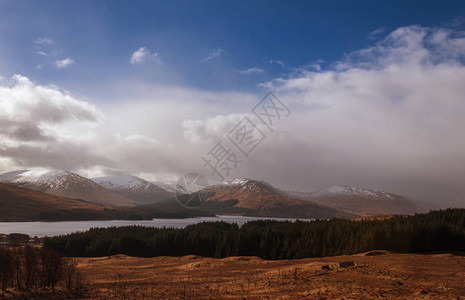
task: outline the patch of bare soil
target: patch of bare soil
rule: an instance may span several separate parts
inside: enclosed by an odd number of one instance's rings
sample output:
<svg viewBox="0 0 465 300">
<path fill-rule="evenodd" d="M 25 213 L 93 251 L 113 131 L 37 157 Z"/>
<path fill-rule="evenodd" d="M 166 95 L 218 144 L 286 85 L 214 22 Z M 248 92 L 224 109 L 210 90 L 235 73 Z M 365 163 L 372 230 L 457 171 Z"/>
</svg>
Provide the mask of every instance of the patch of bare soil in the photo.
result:
<svg viewBox="0 0 465 300">
<path fill-rule="evenodd" d="M 356 255 L 294 260 L 266 261 L 256 257 L 231 257 L 223 259 L 204 258 L 198 256 L 143 258 L 138 258 L 121 255 L 99 258 L 79 258 L 79 266 L 91 283 L 92 292 L 91 297 L 95 299 L 254 299 L 376 299 L 380 298 L 393 299 L 465 299 L 465 257 L 448 254 L 428 255 L 406 254 L 393 254 L 386 251 Z M 345 262 L 348 267 L 340 267 Z"/>
</svg>

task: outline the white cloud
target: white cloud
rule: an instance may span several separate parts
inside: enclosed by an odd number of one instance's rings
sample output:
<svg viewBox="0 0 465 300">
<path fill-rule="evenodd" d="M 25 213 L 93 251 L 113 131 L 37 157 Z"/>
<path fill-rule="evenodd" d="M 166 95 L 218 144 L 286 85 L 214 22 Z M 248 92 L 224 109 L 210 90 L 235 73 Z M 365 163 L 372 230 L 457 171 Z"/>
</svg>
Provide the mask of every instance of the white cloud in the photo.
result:
<svg viewBox="0 0 465 300">
<path fill-rule="evenodd" d="M 46 57 L 56 56 L 58 54 L 54 51 L 49 52 L 43 51 L 37 51 L 36 53 L 39 55 Z"/>
<path fill-rule="evenodd" d="M 25 77 L 17 75 L 11 80 L 11 84 L 0 85 L 0 166 L 2 171 L 35 167 L 48 167 L 78 171 L 84 174 L 101 174 L 108 170 L 138 174 L 147 174 L 161 178 L 168 175 L 172 177 L 197 167 L 200 161 L 198 156 L 207 150 L 208 144 L 195 144 L 187 137 L 189 129 L 187 125 L 192 118 L 202 119 L 209 114 L 218 115 L 223 110 L 242 109 L 259 100 L 254 97 L 244 93 L 214 93 L 175 87 L 158 87 L 149 86 L 145 94 L 137 99 L 132 98 L 122 103 L 104 106 L 102 112 L 88 103 L 77 99 L 55 87 L 37 85 Z M 220 133 L 220 122 L 208 121 L 208 130 L 201 130 L 209 134 Z M 206 139 L 201 134 L 200 139 Z M 213 120 L 222 119 L 217 117 Z"/>
<path fill-rule="evenodd" d="M 263 69 L 255 67 L 251 67 L 253 68 L 249 68 L 245 70 L 240 70 L 236 71 L 237 73 L 242 74 L 250 75 L 251 74 L 256 74 L 266 72 Z"/>
<path fill-rule="evenodd" d="M 216 49 L 205 58 L 202 60 L 205 62 L 221 57 L 222 53 L 223 53 L 223 49 L 220 47 Z"/>
<path fill-rule="evenodd" d="M 42 37 L 35 40 L 35 42 L 36 44 L 41 45 L 46 45 L 54 43 L 52 42 L 54 41 L 50 38 L 46 37 Z"/>
<path fill-rule="evenodd" d="M 18 168 L 26 166 L 31 167 L 38 166 L 64 168 L 70 168 L 73 164 L 72 160 L 81 161 L 80 163 L 88 166 L 93 163 L 98 164 L 99 158 L 106 159 L 95 154 L 90 146 L 81 147 L 80 143 L 88 138 L 89 133 L 94 131 L 101 122 L 101 115 L 94 106 L 74 98 L 66 92 L 50 86 L 37 85 L 24 76 L 14 75 L 9 84 L 0 84 L 0 157 L 8 160 L 10 165 L 14 165 Z"/>
<path fill-rule="evenodd" d="M 69 57 L 62 60 L 57 60 L 55 63 L 56 68 L 65 68 L 69 66 L 70 65 L 75 64 L 75 61 Z"/>
<path fill-rule="evenodd" d="M 279 64 L 277 65 L 283 66 L 285 65 L 284 62 L 283 62 L 279 60 L 270 60 L 269 63 L 272 64 Z"/>
<path fill-rule="evenodd" d="M 147 61 L 153 61 L 151 62 L 161 63 L 161 60 L 157 52 L 151 54 L 147 47 L 141 47 L 133 53 L 131 57 L 130 62 L 132 65 L 141 64 Z"/>
<path fill-rule="evenodd" d="M 28 78 L 20 75 L 14 75 L 11 80 L 11 85 L 0 85 L 0 105 L 2 108 L 0 115 L 4 120 L 25 121 L 51 123 L 60 123 L 68 120 L 81 119 L 92 121 L 98 120 L 98 114 L 94 106 L 86 102 L 80 101 L 75 99 L 66 92 L 60 90 L 55 87 L 37 85 L 29 80 Z"/>
<path fill-rule="evenodd" d="M 374 30 L 368 34 L 368 39 L 374 40 L 377 39 L 387 31 L 387 29 L 385 28 L 379 28 Z"/>
<path fill-rule="evenodd" d="M 217 115 L 213 117 L 206 118 L 205 120 L 183 120 L 182 125 L 184 138 L 185 138 L 191 142 L 214 143 L 216 141 L 221 139 L 237 124 L 245 117 L 252 119 L 254 118 L 252 114 L 230 114 L 226 115 Z"/>
</svg>

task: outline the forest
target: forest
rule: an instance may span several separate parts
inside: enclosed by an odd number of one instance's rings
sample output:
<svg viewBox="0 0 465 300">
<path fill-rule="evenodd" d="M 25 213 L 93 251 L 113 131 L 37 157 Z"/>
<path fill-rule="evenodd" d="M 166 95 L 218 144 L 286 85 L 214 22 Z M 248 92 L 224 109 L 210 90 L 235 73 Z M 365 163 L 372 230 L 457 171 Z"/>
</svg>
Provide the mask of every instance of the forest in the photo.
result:
<svg viewBox="0 0 465 300">
<path fill-rule="evenodd" d="M 209 222 L 188 226 L 182 229 L 166 228 L 152 228 L 136 226 L 92 229 L 84 232 L 48 238 L 44 242 L 44 248 L 53 249 L 64 256 L 105 256 L 119 254 L 142 257 L 196 255 L 220 258 L 231 256 L 257 256 L 264 259 L 295 259 L 359 253 L 377 249 L 382 249 L 402 253 L 455 252 L 465 251 L 465 209 L 448 209 L 410 216 L 396 216 L 386 220 L 349 220 L 339 219 L 286 222 L 266 220 L 248 222 L 241 227 L 223 222 Z"/>
</svg>

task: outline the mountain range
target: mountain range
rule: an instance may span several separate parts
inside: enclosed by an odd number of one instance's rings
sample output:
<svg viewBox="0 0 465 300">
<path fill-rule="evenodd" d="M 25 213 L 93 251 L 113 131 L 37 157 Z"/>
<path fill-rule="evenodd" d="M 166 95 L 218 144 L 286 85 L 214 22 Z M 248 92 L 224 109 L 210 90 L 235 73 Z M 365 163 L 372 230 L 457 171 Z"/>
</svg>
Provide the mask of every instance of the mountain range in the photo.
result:
<svg viewBox="0 0 465 300">
<path fill-rule="evenodd" d="M 397 214 L 411 214 L 420 210 L 417 206 L 404 197 L 383 191 L 364 189 L 346 186 L 336 186 L 315 192 L 299 192 L 282 190 L 264 181 L 249 179 L 235 179 L 209 186 L 194 194 L 183 194 L 176 187 L 155 182 L 151 182 L 132 175 L 125 175 L 101 177 L 89 179 L 67 171 L 43 169 L 39 170 L 24 170 L 0 174 L 0 182 L 49 194 L 70 199 L 76 199 L 95 204 L 116 207 L 133 207 L 138 206 L 170 212 L 187 211 L 174 196 L 191 198 L 201 196 L 205 203 L 198 210 L 216 214 L 228 214 L 250 216 L 300 218 L 331 218 L 335 217 L 352 218 L 376 215 Z"/>
<path fill-rule="evenodd" d="M 320 191 L 307 193 L 297 192 L 280 192 L 287 195 L 291 195 L 296 198 L 307 200 L 341 210 L 350 212 L 362 216 L 397 214 L 412 214 L 419 211 L 419 207 L 405 197 L 384 191 L 374 190 L 345 186 L 334 186 Z"/>
<path fill-rule="evenodd" d="M 333 187 L 317 192 L 311 192 L 307 193 L 287 191 L 277 188 L 264 181 L 249 179 L 234 179 L 207 187 L 198 192 L 199 198 L 205 202 L 201 209 L 226 214 L 235 214 L 257 216 L 300 218 L 365 217 L 363 216 L 394 214 L 412 214 L 419 210 L 417 206 L 404 197 L 394 194 L 381 191 L 339 186 Z M 158 209 L 170 209 L 179 208 L 180 204 L 172 198 L 155 205 Z M 192 195 L 185 195 L 186 198 Z"/>
<path fill-rule="evenodd" d="M 174 210 L 168 212 L 145 206 L 119 207 L 101 205 L 88 202 L 83 200 L 71 199 L 9 184 L 0 183 L 0 222 L 64 221 L 105 220 L 150 220 L 154 218 L 178 218 L 199 217 L 206 216 L 211 217 L 215 214 L 196 210 Z"/>
<path fill-rule="evenodd" d="M 295 198 L 280 193 L 273 186 L 262 181 L 250 179 L 233 179 L 208 187 L 199 192 L 207 195 L 205 205 L 201 208 L 213 211 L 216 213 L 232 213 L 247 216 L 260 216 L 290 218 L 306 218 L 310 219 L 317 218 L 321 218 L 326 219 L 336 217 L 355 217 L 356 215 L 309 201 Z"/>
<path fill-rule="evenodd" d="M 169 189 L 168 185 L 161 186 L 132 175 L 121 175 L 119 176 L 111 176 L 95 178 L 92 178 L 92 181 L 117 194 L 123 196 L 136 202 L 139 204 L 152 204 L 173 197 L 175 191 L 174 188 Z"/>
</svg>

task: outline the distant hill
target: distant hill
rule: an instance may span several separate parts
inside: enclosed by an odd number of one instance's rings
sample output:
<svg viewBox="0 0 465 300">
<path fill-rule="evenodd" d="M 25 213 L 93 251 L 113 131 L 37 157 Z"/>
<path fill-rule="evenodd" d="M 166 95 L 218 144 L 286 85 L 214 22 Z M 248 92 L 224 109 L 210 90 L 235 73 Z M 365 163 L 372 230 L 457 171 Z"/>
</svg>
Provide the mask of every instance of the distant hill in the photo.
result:
<svg viewBox="0 0 465 300">
<path fill-rule="evenodd" d="M 136 202 L 125 197 L 117 194 L 82 176 L 67 171 L 42 169 L 40 170 L 25 170 L 5 173 L 0 175 L 0 182 L 5 183 L 63 197 L 74 199 L 80 199 L 97 204 L 115 206 L 135 206 Z"/>
<path fill-rule="evenodd" d="M 344 212 L 340 210 L 305 200 L 294 198 L 280 194 L 272 186 L 260 181 L 251 179 L 236 179 L 208 187 L 198 192 L 201 197 L 206 200 L 203 206 L 198 209 L 208 211 L 218 214 L 230 214 L 247 216 L 268 217 L 295 218 L 318 218 L 323 219 L 337 217 L 356 217 L 356 215 Z M 169 199 L 153 206 L 162 209 L 178 209 L 182 206 L 174 199 Z M 191 193 L 180 197 L 192 197 Z"/>
<path fill-rule="evenodd" d="M 105 207 L 83 201 L 70 199 L 44 193 L 28 189 L 0 183 L 0 221 L 4 222 L 13 221 L 30 221 L 47 220 L 50 212 L 67 211 L 74 211 L 75 214 L 82 213 L 88 213 L 93 210 L 96 214 L 103 213 Z"/>
<path fill-rule="evenodd" d="M 200 197 L 207 202 L 200 209 L 214 212 L 218 214 L 233 214 L 255 216 L 305 218 L 358 217 L 390 215 L 412 214 L 425 211 L 405 197 L 384 191 L 365 189 L 346 186 L 335 186 L 316 192 L 308 192 L 286 191 L 273 186 L 265 181 L 249 179 L 233 179 L 225 182 L 207 187 L 199 192 Z M 178 209 L 182 206 L 174 198 L 160 203 L 156 207 L 167 209 Z M 180 197 L 192 197 L 195 193 L 186 195 Z"/>
<path fill-rule="evenodd" d="M 44 221 L 70 221 L 93 220 L 150 220 L 154 218 L 186 218 L 191 217 L 214 216 L 212 213 L 194 210 L 189 210 L 181 209 L 169 211 L 169 212 L 145 206 L 133 207 L 122 207 L 118 208 L 90 203 L 80 200 L 70 199 L 8 184 L 4 184 L 0 183 L 0 222 L 21 222 Z"/>
<path fill-rule="evenodd" d="M 317 203 L 362 216 L 409 214 L 413 214 L 422 210 L 406 198 L 402 196 L 390 193 L 384 191 L 365 189 L 346 186 L 335 186 L 316 192 L 310 193 L 288 192 L 283 194 L 291 195 L 297 198 L 308 200 Z"/>
<path fill-rule="evenodd" d="M 155 183 L 147 181 L 138 177 L 130 175 L 122 175 L 120 176 L 111 176 L 92 178 L 91 180 L 109 190 L 115 193 L 137 202 L 139 204 L 152 204 L 173 197 L 173 192 Z"/>
</svg>

